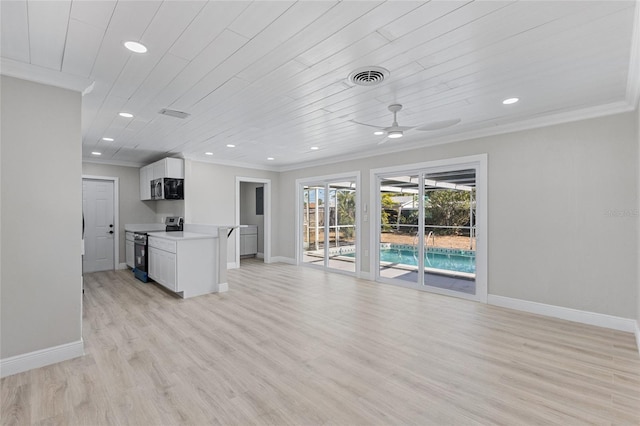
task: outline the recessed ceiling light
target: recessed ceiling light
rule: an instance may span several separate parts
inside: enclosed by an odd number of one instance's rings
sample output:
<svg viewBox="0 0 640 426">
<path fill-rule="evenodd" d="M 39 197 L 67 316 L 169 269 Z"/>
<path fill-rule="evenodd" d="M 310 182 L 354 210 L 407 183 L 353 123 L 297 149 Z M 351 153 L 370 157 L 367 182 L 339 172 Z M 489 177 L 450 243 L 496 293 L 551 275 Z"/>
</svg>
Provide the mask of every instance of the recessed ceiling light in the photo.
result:
<svg viewBox="0 0 640 426">
<path fill-rule="evenodd" d="M 268 157 L 267 159 L 268 161 L 272 161 L 276 159 L 273 157 Z"/>
<path fill-rule="evenodd" d="M 127 49 L 135 53 L 146 53 L 148 49 L 147 48 L 147 47 L 142 44 L 138 42 L 132 41 L 127 41 L 123 44 Z"/>
<path fill-rule="evenodd" d="M 309 149 L 313 150 L 317 150 L 320 148 L 316 146 L 313 146 Z"/>
<path fill-rule="evenodd" d="M 104 141 L 113 142 L 114 140 L 113 138 L 105 137 L 103 137 L 102 140 Z"/>
<path fill-rule="evenodd" d="M 375 130 L 374 135 L 383 135 L 384 133 L 384 131 L 376 131 Z"/>
<path fill-rule="evenodd" d="M 205 152 L 205 155 L 212 156 L 213 154 L 213 152 Z"/>
<path fill-rule="evenodd" d="M 515 97 L 511 98 L 508 98 L 503 100 L 502 102 L 504 105 L 508 105 L 516 103 L 519 101 L 519 98 Z"/>
<path fill-rule="evenodd" d="M 95 156 L 100 156 L 101 154 L 101 152 L 100 152 L 95 151 L 90 153 Z"/>
<path fill-rule="evenodd" d="M 230 148 L 234 148 L 237 146 L 233 144 L 227 144 L 226 147 Z"/>
<path fill-rule="evenodd" d="M 129 118 L 133 118 L 133 114 L 126 112 L 121 112 L 118 114 L 122 117 Z"/>
</svg>

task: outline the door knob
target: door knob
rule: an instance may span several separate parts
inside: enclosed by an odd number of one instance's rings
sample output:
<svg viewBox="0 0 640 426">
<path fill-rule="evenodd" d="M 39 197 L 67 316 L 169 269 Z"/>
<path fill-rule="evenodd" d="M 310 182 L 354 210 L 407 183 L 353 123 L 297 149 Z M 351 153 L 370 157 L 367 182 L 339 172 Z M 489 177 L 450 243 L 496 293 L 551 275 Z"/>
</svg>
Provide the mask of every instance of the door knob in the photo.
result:
<svg viewBox="0 0 640 426">
<path fill-rule="evenodd" d="M 115 231 L 111 230 L 110 229 L 109 234 L 113 234 L 114 232 Z"/>
<path fill-rule="evenodd" d="M 115 225 L 112 224 L 110 224 L 109 227 L 111 228 Z"/>
</svg>

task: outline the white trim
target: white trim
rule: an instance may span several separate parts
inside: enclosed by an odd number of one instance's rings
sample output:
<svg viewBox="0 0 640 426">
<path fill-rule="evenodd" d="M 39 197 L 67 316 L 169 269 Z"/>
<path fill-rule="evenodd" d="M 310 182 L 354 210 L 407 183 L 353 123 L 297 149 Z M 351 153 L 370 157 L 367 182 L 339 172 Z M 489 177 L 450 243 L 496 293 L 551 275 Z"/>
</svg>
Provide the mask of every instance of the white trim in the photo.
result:
<svg viewBox="0 0 640 426">
<path fill-rule="evenodd" d="M 293 265 L 297 265 L 296 259 L 283 256 L 273 256 L 269 262 L 265 261 L 265 263 L 283 263 Z"/>
<path fill-rule="evenodd" d="M 257 254 L 256 252 L 256 258 L 260 259 L 264 259 L 264 253 L 262 253 L 258 252 Z"/>
<path fill-rule="evenodd" d="M 118 270 L 127 270 L 128 268 L 128 266 L 125 261 L 124 263 L 119 263 L 117 267 Z"/>
<path fill-rule="evenodd" d="M 633 33 L 632 38 L 632 42 L 628 72 L 627 77 L 626 100 L 629 105 L 634 109 L 638 106 L 640 98 L 640 2 L 636 1 L 635 7 Z"/>
<path fill-rule="evenodd" d="M 524 131 L 613 115 L 632 111 L 636 109 L 626 101 L 619 101 L 608 104 L 585 108 L 578 110 L 567 111 L 545 116 L 530 118 L 516 122 L 502 125 L 473 129 L 459 133 L 430 138 L 420 138 L 408 140 L 404 140 L 402 144 L 385 144 L 384 148 L 365 150 L 350 154 L 346 153 L 331 157 L 323 158 L 316 161 L 300 162 L 293 165 L 287 165 L 280 167 L 278 171 L 283 172 L 364 159 L 374 157 L 378 157 L 397 152 L 405 152 L 450 143 L 468 141 L 474 139 Z"/>
<path fill-rule="evenodd" d="M 635 320 L 603 314 L 535 302 L 490 294 L 488 297 L 488 304 L 516 310 L 557 318 L 580 323 L 633 333 L 637 325 Z"/>
<path fill-rule="evenodd" d="M 227 262 L 227 268 L 228 270 L 233 269 L 238 269 L 239 265 L 239 263 L 233 262 Z"/>
<path fill-rule="evenodd" d="M 219 283 L 217 286 L 217 292 L 219 293 L 223 292 L 227 292 L 229 288 L 228 285 L 228 283 L 224 282 L 226 283 Z"/>
<path fill-rule="evenodd" d="M 229 160 L 218 160 L 211 158 L 201 158 L 197 156 L 189 155 L 185 155 L 184 158 L 193 161 L 204 163 L 221 165 L 233 167 L 244 168 L 254 170 L 262 170 L 266 171 L 279 172 L 279 168 L 271 165 L 267 166 L 266 165 L 250 163 L 233 161 Z"/>
<path fill-rule="evenodd" d="M 83 158 L 82 161 L 84 163 L 98 164 L 105 165 L 118 166 L 125 167 L 138 168 L 144 167 L 147 163 L 132 162 L 128 161 L 116 160 L 108 159 L 110 160 L 98 160 L 94 158 Z"/>
<path fill-rule="evenodd" d="M 82 339 L 74 342 L 35 351 L 7 358 L 0 360 L 0 377 L 6 377 L 15 374 L 33 369 L 42 367 L 71 359 L 84 355 L 84 345 Z"/>
<path fill-rule="evenodd" d="M 640 321 L 636 321 L 635 324 L 635 328 L 634 332 L 636 341 L 637 348 L 640 355 Z"/>
<path fill-rule="evenodd" d="M 45 67 L 38 66 L 2 57 L 0 61 L 1 74 L 20 79 L 56 87 L 83 93 L 93 85 L 93 80 L 74 75 L 67 73 L 61 72 Z"/>
<path fill-rule="evenodd" d="M 264 227 L 263 231 L 264 245 L 264 251 L 263 256 L 265 263 L 271 263 L 272 228 L 271 191 L 271 179 L 236 176 L 235 193 L 235 223 L 240 225 L 240 185 L 242 182 L 251 183 L 262 183 L 264 188 Z M 235 233 L 235 262 L 239 268 L 240 262 L 240 233 L 238 228 Z"/>
<path fill-rule="evenodd" d="M 82 180 L 88 179 L 91 180 L 95 180 L 112 181 L 114 186 L 114 202 L 113 206 L 114 210 L 113 215 L 114 213 L 114 261 L 113 266 L 114 270 L 118 269 L 119 263 L 119 241 L 120 237 L 119 218 L 119 178 L 117 177 L 102 176 L 90 175 L 86 175 L 82 174 Z"/>
<path fill-rule="evenodd" d="M 372 274 L 369 272 L 363 272 L 361 271 L 358 276 L 358 278 L 365 280 L 371 281 L 375 281 L 372 278 Z"/>
</svg>

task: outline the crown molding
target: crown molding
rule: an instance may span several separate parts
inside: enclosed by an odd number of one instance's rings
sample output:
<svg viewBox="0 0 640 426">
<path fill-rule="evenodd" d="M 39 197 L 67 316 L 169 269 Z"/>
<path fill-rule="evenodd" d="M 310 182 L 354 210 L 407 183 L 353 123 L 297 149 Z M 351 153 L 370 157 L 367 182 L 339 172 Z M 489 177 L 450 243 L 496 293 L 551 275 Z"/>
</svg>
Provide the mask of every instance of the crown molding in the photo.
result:
<svg viewBox="0 0 640 426">
<path fill-rule="evenodd" d="M 191 161 L 257 170 L 261 170 L 273 172 L 285 172 L 349 161 L 357 160 L 445 144 L 511 133 L 607 116 L 635 110 L 635 106 L 626 101 L 621 101 L 549 115 L 544 115 L 497 126 L 473 129 L 459 133 L 428 139 L 422 139 L 393 147 L 384 148 L 378 150 L 339 155 L 311 161 L 280 166 L 266 166 L 257 164 L 211 159 L 204 159 L 200 157 L 186 155 L 182 157 Z M 82 162 L 131 167 L 142 167 L 146 164 L 133 162 L 101 160 L 83 158 Z"/>
<path fill-rule="evenodd" d="M 94 80 L 60 72 L 56 70 L 16 61 L 6 58 L 0 58 L 0 74 L 16 78 L 79 92 L 83 94 L 89 93 L 93 88 Z"/>
<path fill-rule="evenodd" d="M 135 162 L 131 162 L 116 160 L 98 160 L 91 158 L 83 158 L 82 161 L 84 163 L 89 163 L 105 165 L 116 166 L 128 167 L 139 168 L 145 166 L 146 164 Z"/>
<path fill-rule="evenodd" d="M 288 166 L 279 167 L 278 171 L 283 172 L 290 171 L 342 162 L 374 157 L 386 154 L 402 152 L 433 146 L 510 133 L 528 130 L 611 115 L 633 111 L 635 107 L 624 100 L 608 104 L 585 108 L 521 120 L 517 122 L 489 127 L 473 129 L 459 133 L 434 138 L 426 140 L 424 139 L 394 147 L 385 148 L 379 150 L 335 156 Z"/>
<path fill-rule="evenodd" d="M 195 162 L 215 164 L 224 166 L 244 168 L 248 169 L 257 170 L 261 170 L 275 172 L 280 172 L 280 167 L 267 166 L 256 164 L 240 162 L 230 161 L 211 159 L 204 159 L 200 157 L 190 156 L 185 155 L 184 158 Z"/>
</svg>

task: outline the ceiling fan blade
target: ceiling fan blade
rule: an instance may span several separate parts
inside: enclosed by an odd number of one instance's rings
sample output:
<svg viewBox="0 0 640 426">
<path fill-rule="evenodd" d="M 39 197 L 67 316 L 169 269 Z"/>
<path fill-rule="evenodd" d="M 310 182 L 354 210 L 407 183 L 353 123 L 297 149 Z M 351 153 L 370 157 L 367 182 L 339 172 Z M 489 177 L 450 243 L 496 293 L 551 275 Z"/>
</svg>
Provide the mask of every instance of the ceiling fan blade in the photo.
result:
<svg viewBox="0 0 640 426">
<path fill-rule="evenodd" d="M 453 126 L 461 122 L 461 119 L 457 118 L 458 119 L 453 119 L 440 121 L 429 123 L 423 126 L 417 128 L 417 130 L 424 131 L 430 131 L 437 130 Z"/>
<path fill-rule="evenodd" d="M 384 130 L 384 128 L 379 126 L 363 123 L 353 120 L 348 120 L 350 121 L 357 124 L 366 126 L 371 127 L 382 130 Z"/>
<path fill-rule="evenodd" d="M 398 131 L 402 132 L 414 129 L 414 127 L 404 126 L 400 126 L 397 125 L 388 127 L 381 129 L 387 132 L 394 131 Z"/>
<path fill-rule="evenodd" d="M 386 138 L 384 138 L 377 143 L 377 145 L 382 145 L 388 141 L 388 138 L 384 137 Z"/>
</svg>

